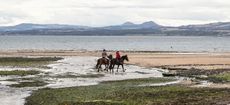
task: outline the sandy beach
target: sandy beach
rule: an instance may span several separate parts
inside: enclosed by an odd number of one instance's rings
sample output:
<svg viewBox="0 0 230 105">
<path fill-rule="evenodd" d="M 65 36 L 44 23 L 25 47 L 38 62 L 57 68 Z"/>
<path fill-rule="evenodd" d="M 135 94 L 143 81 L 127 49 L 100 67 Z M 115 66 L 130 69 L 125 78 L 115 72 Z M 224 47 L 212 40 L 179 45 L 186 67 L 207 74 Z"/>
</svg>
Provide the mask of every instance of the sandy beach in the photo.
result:
<svg viewBox="0 0 230 105">
<path fill-rule="evenodd" d="M 128 55 L 130 61 L 125 63 L 141 66 L 144 67 L 160 67 L 165 66 L 170 67 L 191 68 L 191 67 L 195 68 L 206 69 L 221 69 L 230 68 L 230 53 L 224 52 L 213 53 L 209 52 L 202 53 L 198 52 L 140 52 L 142 51 L 136 52 L 126 51 L 122 51 L 121 54 L 124 55 Z M 19 50 L 15 51 L 0 51 L 0 56 L 5 57 L 10 57 L 14 56 L 15 57 L 35 56 L 39 57 L 40 56 L 89 56 L 100 57 L 101 55 L 100 51 L 87 51 L 67 50 Z M 114 57 L 115 53 L 110 51 L 108 54 L 112 54 Z"/>
</svg>

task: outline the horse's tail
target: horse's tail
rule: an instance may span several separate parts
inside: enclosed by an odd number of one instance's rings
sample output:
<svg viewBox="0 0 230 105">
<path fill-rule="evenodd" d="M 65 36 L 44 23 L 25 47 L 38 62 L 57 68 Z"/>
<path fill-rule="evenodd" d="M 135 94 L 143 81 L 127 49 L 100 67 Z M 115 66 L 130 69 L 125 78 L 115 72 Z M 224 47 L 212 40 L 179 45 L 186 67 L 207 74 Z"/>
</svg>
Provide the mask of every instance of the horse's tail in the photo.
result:
<svg viewBox="0 0 230 105">
<path fill-rule="evenodd" d="M 95 67 L 97 70 L 99 65 L 99 60 L 98 58 L 97 63 Z"/>
</svg>

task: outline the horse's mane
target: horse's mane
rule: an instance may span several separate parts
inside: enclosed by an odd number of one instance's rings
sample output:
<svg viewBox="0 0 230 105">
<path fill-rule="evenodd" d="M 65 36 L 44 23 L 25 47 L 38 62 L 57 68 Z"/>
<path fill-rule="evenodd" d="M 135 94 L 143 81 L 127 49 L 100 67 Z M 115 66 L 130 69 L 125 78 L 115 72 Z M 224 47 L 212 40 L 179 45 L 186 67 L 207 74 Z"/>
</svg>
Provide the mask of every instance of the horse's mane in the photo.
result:
<svg viewBox="0 0 230 105">
<path fill-rule="evenodd" d="M 121 58 L 127 57 L 127 55 L 123 55 Z"/>
</svg>

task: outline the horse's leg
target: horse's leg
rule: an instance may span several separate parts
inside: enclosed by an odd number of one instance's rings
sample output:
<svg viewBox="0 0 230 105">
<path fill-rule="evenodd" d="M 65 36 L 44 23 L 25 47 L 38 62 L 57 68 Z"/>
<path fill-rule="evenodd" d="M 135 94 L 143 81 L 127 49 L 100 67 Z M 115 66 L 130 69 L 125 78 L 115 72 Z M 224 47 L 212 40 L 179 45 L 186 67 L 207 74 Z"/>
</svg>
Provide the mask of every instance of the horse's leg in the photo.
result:
<svg viewBox="0 0 230 105">
<path fill-rule="evenodd" d="M 125 72 L 124 65 L 122 63 L 122 67 L 124 73 Z"/>
<path fill-rule="evenodd" d="M 107 73 L 109 70 L 110 62 L 111 61 L 107 60 Z"/>
<path fill-rule="evenodd" d="M 109 70 L 109 64 L 106 65 L 107 73 Z"/>
<path fill-rule="evenodd" d="M 103 65 L 105 65 L 104 72 L 106 69 L 106 64 Z"/>
<path fill-rule="evenodd" d="M 120 65 L 118 64 L 117 69 L 117 73 Z"/>
<path fill-rule="evenodd" d="M 107 65 L 107 73 L 109 70 L 109 62 Z"/>
<path fill-rule="evenodd" d="M 115 64 L 111 64 L 111 68 L 112 72 L 114 72 L 114 68 Z"/>
<path fill-rule="evenodd" d="M 99 65 L 97 65 L 98 73 L 99 71 Z"/>
<path fill-rule="evenodd" d="M 112 64 L 110 64 L 109 67 L 110 73 L 112 69 Z"/>
<path fill-rule="evenodd" d="M 99 60 L 97 60 L 96 69 L 98 69 L 99 65 Z"/>
<path fill-rule="evenodd" d="M 106 63 L 105 65 L 105 69 L 104 70 L 108 72 L 108 67 Z"/>
<path fill-rule="evenodd" d="M 98 68 L 98 72 L 100 72 L 101 64 L 99 64 Z"/>
</svg>

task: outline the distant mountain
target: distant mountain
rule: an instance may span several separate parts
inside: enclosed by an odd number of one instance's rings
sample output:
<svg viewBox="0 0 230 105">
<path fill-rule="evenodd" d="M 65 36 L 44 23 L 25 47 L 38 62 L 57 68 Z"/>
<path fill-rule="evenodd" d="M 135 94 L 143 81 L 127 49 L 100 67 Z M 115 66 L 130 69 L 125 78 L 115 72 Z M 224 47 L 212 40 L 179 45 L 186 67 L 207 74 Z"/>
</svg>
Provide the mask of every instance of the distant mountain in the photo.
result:
<svg viewBox="0 0 230 105">
<path fill-rule="evenodd" d="M 122 26 L 134 26 L 135 24 L 131 22 L 126 22 L 121 25 Z"/>
<path fill-rule="evenodd" d="M 0 27 L 0 31 L 22 31 L 29 30 L 44 29 L 86 29 L 90 27 L 84 26 L 68 25 L 52 24 L 39 24 L 25 23 L 21 23 L 23 24 L 19 24 L 14 26 L 2 27 Z"/>
<path fill-rule="evenodd" d="M 120 25 L 116 25 L 103 27 L 93 27 L 85 26 L 73 25 L 51 24 L 41 24 L 23 23 L 18 25 L 5 27 L 0 27 L 0 35 L 163 35 L 172 36 L 176 35 L 191 36 L 230 36 L 230 22 L 221 22 L 206 24 L 194 25 L 190 25 L 175 27 L 162 26 L 152 21 L 148 21 L 140 24 L 135 24 L 131 22 L 126 22 Z"/>
<path fill-rule="evenodd" d="M 102 27 L 105 29 L 117 30 L 132 29 L 156 29 L 161 27 L 161 26 L 152 21 L 148 21 L 150 22 L 145 22 L 141 24 L 135 24 L 131 22 L 126 22 L 121 25 L 112 26 Z"/>
<path fill-rule="evenodd" d="M 149 22 L 145 22 L 141 24 L 140 23 L 140 27 L 145 28 L 160 28 L 161 26 L 156 23 L 152 21 L 147 21 Z"/>
</svg>

